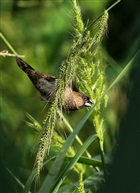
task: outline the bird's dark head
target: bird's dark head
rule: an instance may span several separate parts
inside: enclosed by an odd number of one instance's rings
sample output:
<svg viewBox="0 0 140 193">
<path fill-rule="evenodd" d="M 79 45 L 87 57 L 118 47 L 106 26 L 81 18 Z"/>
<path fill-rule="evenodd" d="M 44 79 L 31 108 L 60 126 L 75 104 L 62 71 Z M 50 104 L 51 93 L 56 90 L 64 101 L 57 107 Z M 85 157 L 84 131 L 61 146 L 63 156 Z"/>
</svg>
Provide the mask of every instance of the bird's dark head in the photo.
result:
<svg viewBox="0 0 140 193">
<path fill-rule="evenodd" d="M 93 102 L 88 96 L 84 95 L 82 96 L 84 97 L 82 97 L 84 101 L 84 106 L 87 107 L 91 107 L 93 103 Z"/>
</svg>

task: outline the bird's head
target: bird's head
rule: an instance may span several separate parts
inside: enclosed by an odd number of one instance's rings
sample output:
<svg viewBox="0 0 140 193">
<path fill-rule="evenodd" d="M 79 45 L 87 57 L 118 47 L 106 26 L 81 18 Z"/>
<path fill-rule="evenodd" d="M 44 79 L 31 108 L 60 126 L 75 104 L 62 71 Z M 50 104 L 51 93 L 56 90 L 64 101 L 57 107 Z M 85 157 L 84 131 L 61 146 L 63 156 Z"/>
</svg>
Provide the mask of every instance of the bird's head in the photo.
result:
<svg viewBox="0 0 140 193">
<path fill-rule="evenodd" d="M 84 107 L 91 107 L 93 103 L 91 99 L 87 96 L 86 95 L 79 92 L 73 91 L 71 87 L 67 87 L 65 91 L 65 105 L 66 109 L 68 109 L 70 111 L 76 110 L 80 109 Z"/>
<path fill-rule="evenodd" d="M 83 94 L 82 98 L 84 102 L 84 106 L 87 107 L 91 107 L 93 104 L 93 102 L 88 96 L 84 95 Z"/>
</svg>

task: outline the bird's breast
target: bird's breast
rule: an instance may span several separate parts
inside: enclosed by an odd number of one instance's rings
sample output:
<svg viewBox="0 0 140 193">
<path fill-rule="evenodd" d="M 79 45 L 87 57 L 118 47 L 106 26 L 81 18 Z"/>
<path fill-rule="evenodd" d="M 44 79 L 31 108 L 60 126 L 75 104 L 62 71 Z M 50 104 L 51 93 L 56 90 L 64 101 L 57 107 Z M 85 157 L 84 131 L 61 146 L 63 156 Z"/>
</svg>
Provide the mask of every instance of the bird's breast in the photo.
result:
<svg viewBox="0 0 140 193">
<path fill-rule="evenodd" d="M 64 96 L 65 94 L 65 105 L 66 109 L 71 110 L 77 110 L 83 108 L 84 104 L 84 102 L 82 98 L 82 94 L 78 92 L 73 91 L 69 86 L 66 90 Z"/>
</svg>

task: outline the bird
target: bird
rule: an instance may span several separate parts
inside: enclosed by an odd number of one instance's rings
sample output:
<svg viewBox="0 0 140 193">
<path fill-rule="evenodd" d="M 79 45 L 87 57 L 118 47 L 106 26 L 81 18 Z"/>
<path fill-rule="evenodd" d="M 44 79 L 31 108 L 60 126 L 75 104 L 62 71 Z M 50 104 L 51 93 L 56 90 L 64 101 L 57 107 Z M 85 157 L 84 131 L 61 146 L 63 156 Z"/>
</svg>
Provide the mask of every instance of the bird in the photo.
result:
<svg viewBox="0 0 140 193">
<path fill-rule="evenodd" d="M 45 74 L 36 70 L 30 66 L 30 65 L 20 58 L 16 56 L 16 61 L 18 65 L 27 75 L 35 87 L 39 92 L 41 96 L 41 99 L 46 102 L 52 102 L 52 96 L 56 89 L 58 78 L 55 77 L 50 75 Z M 91 107 L 93 103 L 91 99 L 86 95 L 80 92 L 74 91 L 72 87 L 73 86 L 67 86 L 64 92 L 64 102 L 63 109 L 65 109 L 69 111 L 73 111 L 81 109 L 84 107 Z"/>
</svg>

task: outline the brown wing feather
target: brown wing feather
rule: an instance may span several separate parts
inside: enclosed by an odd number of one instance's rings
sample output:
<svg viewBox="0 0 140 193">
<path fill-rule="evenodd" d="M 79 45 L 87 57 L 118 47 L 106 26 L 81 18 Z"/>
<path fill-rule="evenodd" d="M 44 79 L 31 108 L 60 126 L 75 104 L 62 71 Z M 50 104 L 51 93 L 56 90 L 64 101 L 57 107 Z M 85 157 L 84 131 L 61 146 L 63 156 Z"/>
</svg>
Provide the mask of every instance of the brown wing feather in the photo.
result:
<svg viewBox="0 0 140 193">
<path fill-rule="evenodd" d="M 16 60 L 18 65 L 28 76 L 36 88 L 40 93 L 41 94 L 43 99 L 46 98 L 47 101 L 50 97 L 50 96 L 54 91 L 56 84 L 57 79 L 53 76 L 50 76 L 37 71 L 34 69 L 28 64 L 20 58 L 18 57 L 16 57 Z"/>
</svg>

